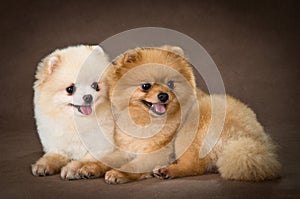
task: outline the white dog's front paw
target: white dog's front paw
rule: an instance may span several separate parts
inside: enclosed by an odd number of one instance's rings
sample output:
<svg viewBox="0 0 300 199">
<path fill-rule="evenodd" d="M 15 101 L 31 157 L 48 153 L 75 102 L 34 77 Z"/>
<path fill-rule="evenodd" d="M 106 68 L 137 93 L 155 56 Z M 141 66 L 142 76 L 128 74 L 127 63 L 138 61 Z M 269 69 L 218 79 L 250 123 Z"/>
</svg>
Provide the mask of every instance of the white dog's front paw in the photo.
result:
<svg viewBox="0 0 300 199">
<path fill-rule="evenodd" d="M 41 160 L 36 163 L 31 165 L 31 171 L 34 176 L 44 176 L 51 175 L 55 174 L 59 172 L 59 168 L 55 167 L 55 165 L 48 162 L 44 160 Z"/>
<path fill-rule="evenodd" d="M 37 163 L 32 165 L 31 164 L 32 170 L 32 174 L 35 176 L 41 176 L 52 175 L 56 173 L 56 169 L 51 167 L 51 165 L 44 163 L 46 164 Z"/>
<path fill-rule="evenodd" d="M 131 180 L 127 178 L 129 177 L 127 176 L 123 173 L 119 171 L 115 170 L 111 169 L 113 170 L 111 170 L 107 172 L 106 171 L 105 178 L 105 182 L 109 184 L 120 184 L 125 183 L 130 181 Z"/>
<path fill-rule="evenodd" d="M 66 166 L 61 169 L 61 171 L 60 175 L 62 179 L 66 180 L 70 180 L 81 179 L 81 176 L 79 175 L 79 171 L 82 165 L 82 163 L 78 161 L 71 161 L 71 162 L 66 165 Z"/>
<path fill-rule="evenodd" d="M 106 170 L 102 167 L 101 166 L 99 163 L 95 162 L 85 162 L 82 167 L 81 167 L 79 171 L 79 176 L 80 174 L 81 178 L 90 179 L 101 177 L 103 176 Z"/>
</svg>

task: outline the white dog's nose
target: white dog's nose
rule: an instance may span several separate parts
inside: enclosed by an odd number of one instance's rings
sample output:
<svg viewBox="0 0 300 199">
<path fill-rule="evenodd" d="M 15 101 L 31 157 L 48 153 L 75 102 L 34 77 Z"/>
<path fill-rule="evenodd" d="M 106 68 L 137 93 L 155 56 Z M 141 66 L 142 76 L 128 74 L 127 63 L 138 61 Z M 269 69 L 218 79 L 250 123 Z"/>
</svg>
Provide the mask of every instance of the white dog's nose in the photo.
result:
<svg viewBox="0 0 300 199">
<path fill-rule="evenodd" d="M 93 98 L 91 94 L 87 94 L 89 95 L 84 95 L 83 98 L 84 102 L 89 103 L 91 103 L 93 100 Z"/>
</svg>

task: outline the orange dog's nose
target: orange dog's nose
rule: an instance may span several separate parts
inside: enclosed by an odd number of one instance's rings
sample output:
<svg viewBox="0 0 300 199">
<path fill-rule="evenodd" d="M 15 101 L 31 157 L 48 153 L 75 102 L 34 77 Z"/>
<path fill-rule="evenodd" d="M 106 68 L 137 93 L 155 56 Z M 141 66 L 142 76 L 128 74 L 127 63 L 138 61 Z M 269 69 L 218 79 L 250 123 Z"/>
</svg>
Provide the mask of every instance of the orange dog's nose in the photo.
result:
<svg viewBox="0 0 300 199">
<path fill-rule="evenodd" d="M 157 96 L 160 101 L 164 103 L 168 100 L 169 97 L 167 93 L 159 93 Z"/>
</svg>

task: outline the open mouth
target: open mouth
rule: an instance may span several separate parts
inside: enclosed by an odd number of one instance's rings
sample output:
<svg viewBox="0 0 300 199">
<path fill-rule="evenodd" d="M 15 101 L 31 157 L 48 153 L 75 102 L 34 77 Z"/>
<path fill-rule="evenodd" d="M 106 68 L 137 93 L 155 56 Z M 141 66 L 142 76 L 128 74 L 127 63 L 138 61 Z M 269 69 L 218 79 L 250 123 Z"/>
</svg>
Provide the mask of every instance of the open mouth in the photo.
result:
<svg viewBox="0 0 300 199">
<path fill-rule="evenodd" d="M 143 104 L 144 104 L 154 113 L 158 115 L 162 115 L 165 114 L 167 106 L 167 104 L 159 103 L 152 103 L 145 100 L 142 100 Z"/>
<path fill-rule="evenodd" d="M 75 105 L 70 103 L 69 105 L 74 107 L 75 108 L 81 113 L 84 115 L 90 115 L 92 113 L 92 109 L 91 105 Z"/>
</svg>

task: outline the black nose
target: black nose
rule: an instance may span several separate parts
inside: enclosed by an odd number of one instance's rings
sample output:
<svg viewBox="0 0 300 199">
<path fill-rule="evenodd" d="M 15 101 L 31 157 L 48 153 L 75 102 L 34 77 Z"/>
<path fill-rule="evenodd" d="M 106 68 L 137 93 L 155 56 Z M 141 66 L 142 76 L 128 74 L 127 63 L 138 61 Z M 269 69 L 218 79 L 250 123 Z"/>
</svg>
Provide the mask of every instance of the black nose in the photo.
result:
<svg viewBox="0 0 300 199">
<path fill-rule="evenodd" d="M 167 101 L 169 96 L 168 95 L 167 93 L 159 93 L 158 96 L 157 96 L 160 101 L 164 103 L 165 102 Z"/>
<path fill-rule="evenodd" d="M 83 98 L 84 102 L 89 103 L 91 103 L 93 100 L 93 98 L 91 94 L 87 94 L 89 95 L 84 95 Z"/>
</svg>

